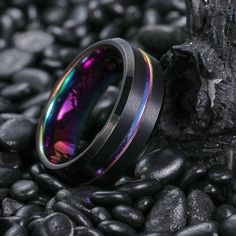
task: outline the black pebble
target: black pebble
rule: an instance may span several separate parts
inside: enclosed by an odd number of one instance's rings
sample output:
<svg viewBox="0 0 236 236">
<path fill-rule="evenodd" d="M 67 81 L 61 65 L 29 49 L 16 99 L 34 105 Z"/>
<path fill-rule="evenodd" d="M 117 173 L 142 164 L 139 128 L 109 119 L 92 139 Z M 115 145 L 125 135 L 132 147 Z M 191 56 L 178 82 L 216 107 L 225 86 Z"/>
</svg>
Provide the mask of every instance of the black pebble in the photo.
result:
<svg viewBox="0 0 236 236">
<path fill-rule="evenodd" d="M 176 179 L 182 172 L 184 168 L 186 160 L 186 158 L 184 154 L 176 148 L 168 147 L 168 148 L 156 150 L 145 156 L 139 160 L 135 168 L 135 176 L 139 178 L 154 178 L 161 181 L 162 184 L 168 183 Z"/>
<path fill-rule="evenodd" d="M 236 209 L 231 205 L 227 204 L 223 204 L 218 207 L 217 208 L 215 212 L 215 217 L 214 217 L 216 221 L 220 223 L 227 219 L 229 217 L 234 214 L 236 214 Z"/>
<path fill-rule="evenodd" d="M 38 186 L 34 181 L 28 180 L 20 180 L 16 182 L 11 186 L 10 192 L 11 196 L 12 197 L 17 200 L 21 201 L 25 201 L 31 199 L 37 195 L 38 191 Z"/>
<path fill-rule="evenodd" d="M 103 236 L 103 234 L 96 229 L 83 226 L 77 226 L 79 227 L 75 227 L 75 235 L 80 236 Z"/>
<path fill-rule="evenodd" d="M 119 22 L 113 22 L 111 23 L 104 26 L 104 27 L 99 34 L 99 36 L 98 36 L 100 40 L 111 38 L 114 38 L 120 36 L 122 33 L 121 27 L 121 23 Z"/>
<path fill-rule="evenodd" d="M 134 207 L 142 213 L 144 214 L 148 212 L 148 210 L 152 207 L 154 203 L 154 199 L 153 198 L 149 196 L 144 196 L 146 197 L 143 197 L 139 199 L 134 203 Z"/>
<path fill-rule="evenodd" d="M 0 94 L 1 96 L 10 100 L 18 101 L 23 99 L 34 93 L 33 89 L 31 87 L 28 83 L 22 82 L 18 83 L 16 83 L 8 86 L 1 90 Z"/>
<path fill-rule="evenodd" d="M 0 78 L 4 78 L 7 79 L 12 75 L 33 63 L 33 58 L 32 54 L 28 53 L 29 52 L 24 52 L 14 48 L 9 48 L 11 49 L 2 50 L 4 51 L 0 52 L 0 62 L 1 60 L 0 67 Z"/>
<path fill-rule="evenodd" d="M 139 198 L 145 196 L 153 195 L 157 193 L 161 188 L 161 185 L 159 181 L 155 179 L 140 179 L 142 180 L 138 180 L 130 181 L 130 182 L 119 185 L 117 188 L 118 191 L 124 192 L 128 194 L 133 198 Z"/>
<path fill-rule="evenodd" d="M 68 12 L 66 8 L 64 7 L 57 6 L 53 6 L 46 9 L 45 10 L 42 17 L 44 22 L 49 25 L 59 25 L 63 23 L 66 18 Z"/>
<path fill-rule="evenodd" d="M 233 174 L 231 170 L 229 170 L 226 166 L 214 165 L 216 166 L 212 166 L 208 171 L 208 176 L 209 180 L 213 182 L 213 183 L 220 184 L 225 184 L 229 183 L 232 179 L 233 178 Z"/>
<path fill-rule="evenodd" d="M 197 189 L 195 189 L 190 192 L 188 196 L 189 219 L 189 224 L 192 225 L 198 224 L 212 220 L 214 212 L 215 212 L 215 208 L 214 204 L 210 198 L 207 194 Z"/>
<path fill-rule="evenodd" d="M 129 6 L 129 7 L 125 9 L 124 19 L 124 23 L 126 27 L 130 27 L 132 26 L 139 25 L 139 22 L 140 24 L 142 18 L 142 14 L 140 10 L 137 6 L 133 5 L 134 6 Z"/>
<path fill-rule="evenodd" d="M 198 180 L 206 176 L 207 172 L 207 167 L 204 165 L 200 164 L 189 167 L 187 170 L 186 170 L 181 178 L 181 180 L 179 186 L 182 188 L 187 188 L 193 184 Z"/>
<path fill-rule="evenodd" d="M 28 224 L 29 221 L 31 216 L 36 212 L 38 211 L 42 211 L 43 209 L 43 208 L 37 205 L 33 204 L 29 204 L 29 205 L 24 206 L 19 209 L 16 213 L 15 216 L 17 216 L 21 218 L 22 218 L 22 219 L 24 223 L 24 225 Z"/>
<path fill-rule="evenodd" d="M 2 205 L 2 210 L 3 216 L 7 216 L 6 217 L 14 215 L 18 210 L 24 206 L 23 203 L 22 203 L 10 198 L 5 198 L 4 200 L 3 198 Z"/>
<path fill-rule="evenodd" d="M 1 125 L 0 126 L 0 142 L 3 147 L 8 149 L 15 150 L 23 150 L 28 147 L 30 142 L 31 142 L 33 135 L 35 131 L 35 126 L 32 122 L 27 119 L 23 118 L 18 119 L 16 118 L 17 119 L 12 119 L 8 120 Z"/>
<path fill-rule="evenodd" d="M 73 222 L 65 215 L 61 213 L 53 213 L 55 214 L 48 215 L 41 223 L 36 226 L 33 232 L 32 236 L 49 236 L 53 235 L 62 236 L 72 236 L 74 235 L 74 231 Z"/>
<path fill-rule="evenodd" d="M 212 236 L 214 235 L 217 236 L 219 231 L 218 230 L 219 227 L 218 226 L 215 222 L 205 222 L 207 223 L 203 223 L 192 226 L 189 226 L 179 231 L 176 235 L 177 236 Z M 224 234 L 222 235 L 226 236 L 228 235 Z"/>
<path fill-rule="evenodd" d="M 15 216 L 11 216 L 9 217 L 0 217 L 0 235 L 4 235 L 5 232 L 11 227 L 15 225 L 23 226 L 24 224 L 24 222 L 22 218 L 20 217 Z"/>
<path fill-rule="evenodd" d="M 27 236 L 28 234 L 27 235 L 27 231 L 23 226 L 15 225 L 11 227 L 5 232 L 4 236 Z"/>
<path fill-rule="evenodd" d="M 121 177 L 115 182 L 114 186 L 118 187 L 119 185 L 127 183 L 133 180 L 135 180 L 131 177 L 127 176 L 123 176 Z"/>
<path fill-rule="evenodd" d="M 0 202 L 4 201 L 2 200 L 5 199 L 8 195 L 8 188 L 0 188 Z"/>
<path fill-rule="evenodd" d="M 39 91 L 43 91 L 48 88 L 49 88 L 52 82 L 52 79 L 50 75 L 45 71 L 35 68 L 25 68 L 17 73 L 13 76 L 13 80 L 15 83 L 24 82 L 29 84 L 34 90 Z"/>
<path fill-rule="evenodd" d="M 92 194 L 91 199 L 94 203 L 95 204 L 106 207 L 111 207 L 120 204 L 130 205 L 132 201 L 128 194 L 116 191 L 99 191 Z"/>
<path fill-rule="evenodd" d="M 136 233 L 134 229 L 128 225 L 124 223 L 117 221 L 102 221 L 98 226 L 98 230 L 102 232 L 104 235 L 105 236 L 109 236 L 113 235 L 120 236 L 131 236 L 136 235 Z"/>
<path fill-rule="evenodd" d="M 17 168 L 21 167 L 22 162 L 21 159 L 17 153 L 13 152 L 3 151 L 5 152 L 0 152 L 0 167 L 5 167 L 19 169 Z"/>
<path fill-rule="evenodd" d="M 56 203 L 53 208 L 56 211 L 61 212 L 65 214 L 71 218 L 76 224 L 77 225 L 91 227 L 93 226 L 92 222 L 90 221 L 86 215 L 79 210 L 65 202 L 61 202 L 63 201 Z"/>
<path fill-rule="evenodd" d="M 74 188 L 65 189 L 58 191 L 55 197 L 56 197 L 57 201 L 65 201 L 69 203 L 71 205 L 75 207 L 79 207 L 80 205 L 84 205 L 85 207 L 90 208 L 94 207 L 93 203 L 91 201 L 91 195 L 95 192 L 100 190 L 100 188 L 95 186 L 89 185 L 85 185 L 87 186 L 81 186 Z"/>
<path fill-rule="evenodd" d="M 47 92 L 43 92 L 39 94 L 29 98 L 27 100 L 20 104 L 20 109 L 23 110 L 24 110 L 30 107 L 37 105 L 44 105 L 46 101 L 47 101 L 49 97 L 51 92 L 49 91 L 45 91 Z"/>
<path fill-rule="evenodd" d="M 41 52 L 44 50 L 55 41 L 52 35 L 44 31 L 36 30 L 31 30 L 25 32 L 16 34 L 14 40 L 14 45 L 21 50 L 26 51 L 24 52 L 37 53 Z"/>
<path fill-rule="evenodd" d="M 45 170 L 42 164 L 40 163 L 36 164 L 35 164 L 30 167 L 30 174 L 34 177 L 38 176 L 37 175 L 42 173 L 46 171 Z"/>
<path fill-rule="evenodd" d="M 92 208 L 90 212 L 90 217 L 95 224 L 98 224 L 103 221 L 108 221 L 112 219 L 111 216 L 111 215 L 108 210 L 103 207 L 98 206 L 93 208 Z"/>
<path fill-rule="evenodd" d="M 59 180 L 52 176 L 45 173 L 41 173 L 43 174 L 37 174 L 39 175 L 35 176 L 35 180 L 38 184 L 39 186 L 48 191 L 52 193 L 56 193 L 60 190 L 66 188 L 66 186 Z"/>
<path fill-rule="evenodd" d="M 154 232 L 163 232 L 167 231 L 176 232 L 181 229 L 186 225 L 187 221 L 187 202 L 183 192 L 179 188 L 172 186 L 167 186 L 162 190 L 158 196 L 157 202 L 155 203 L 147 216 L 145 224 L 145 231 L 149 233 Z"/>
<path fill-rule="evenodd" d="M 225 236 L 235 236 L 236 228 L 236 214 L 233 214 L 224 221 L 222 222 L 220 232 L 221 230 L 221 234 Z"/>
<path fill-rule="evenodd" d="M 20 171 L 16 169 L 3 167 L 1 168 L 0 169 L 0 185 L 1 189 L 3 187 L 8 187 L 12 184 L 19 179 L 20 179 L 21 175 L 22 175 Z"/>
<path fill-rule="evenodd" d="M 42 110 L 40 106 L 33 106 L 31 107 L 30 107 L 23 112 L 22 115 L 26 116 L 24 117 L 34 118 L 38 118 L 40 116 L 41 112 L 41 110 Z"/>
<path fill-rule="evenodd" d="M 121 221 L 131 226 L 136 228 L 142 226 L 144 222 L 144 218 L 143 214 L 134 208 L 130 206 L 124 205 L 116 205 L 112 210 L 112 215 L 115 220 Z"/>
<path fill-rule="evenodd" d="M 143 24 L 146 25 L 154 25 L 158 24 L 161 20 L 161 17 L 159 12 L 152 8 L 149 8 L 145 10 L 143 18 Z"/>
</svg>

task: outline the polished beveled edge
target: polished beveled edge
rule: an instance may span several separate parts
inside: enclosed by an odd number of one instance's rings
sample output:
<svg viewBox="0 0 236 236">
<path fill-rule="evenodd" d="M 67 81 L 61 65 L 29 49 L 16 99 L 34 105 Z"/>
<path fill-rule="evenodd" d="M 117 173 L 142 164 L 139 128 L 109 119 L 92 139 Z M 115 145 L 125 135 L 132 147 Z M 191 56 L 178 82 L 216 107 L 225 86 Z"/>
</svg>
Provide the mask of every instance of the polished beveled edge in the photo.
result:
<svg viewBox="0 0 236 236">
<path fill-rule="evenodd" d="M 133 79 L 135 66 L 134 59 L 133 50 L 129 43 L 122 39 L 116 38 L 117 39 L 103 40 L 94 44 L 87 48 L 77 57 L 73 61 L 66 70 L 64 74 L 66 74 L 70 69 L 72 65 L 73 65 L 86 55 L 90 51 L 101 46 L 113 46 L 120 51 L 123 61 L 123 65 L 124 69 L 122 81 L 122 84 L 119 95 L 113 110 L 106 123 L 104 127 L 95 138 L 93 141 L 82 153 L 72 160 L 65 163 L 59 164 L 54 164 L 49 161 L 45 155 L 41 150 L 39 146 L 40 127 L 41 127 L 43 119 L 45 116 L 48 106 L 48 102 L 43 110 L 37 130 L 37 137 L 36 144 L 40 159 L 46 168 L 57 170 L 55 169 L 60 169 L 68 166 L 73 163 L 78 161 L 82 164 L 90 160 L 94 155 L 102 146 L 97 144 L 104 144 L 115 127 L 119 121 L 122 113 L 125 107 L 127 102 L 126 101 L 124 107 L 124 101 L 121 101 L 122 96 L 124 88 L 126 83 L 126 78 Z M 52 90 L 52 94 L 56 87 L 57 87 L 61 80 L 60 78 Z M 121 114 L 116 114 L 117 110 L 122 110 Z M 122 104 L 121 109 L 118 105 Z M 124 134 L 126 131 L 124 129 Z M 94 147 L 97 146 L 97 148 Z"/>
</svg>

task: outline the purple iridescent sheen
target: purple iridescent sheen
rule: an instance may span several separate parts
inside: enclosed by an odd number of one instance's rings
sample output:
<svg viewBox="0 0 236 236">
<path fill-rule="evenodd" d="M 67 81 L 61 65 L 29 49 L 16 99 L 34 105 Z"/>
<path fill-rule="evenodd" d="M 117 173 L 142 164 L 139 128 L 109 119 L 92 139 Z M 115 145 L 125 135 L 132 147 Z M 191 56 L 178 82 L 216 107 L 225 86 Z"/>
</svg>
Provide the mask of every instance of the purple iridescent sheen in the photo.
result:
<svg viewBox="0 0 236 236">
<path fill-rule="evenodd" d="M 50 98 L 42 124 L 41 133 L 41 148 L 44 154 L 51 163 L 56 164 L 61 164 L 71 160 L 79 155 L 78 142 L 82 134 L 82 129 L 88 117 L 89 113 L 98 99 L 108 86 L 113 83 L 122 79 L 123 71 L 123 61 L 120 52 L 112 46 L 104 46 L 96 49 L 76 61 L 60 80 Z"/>
</svg>

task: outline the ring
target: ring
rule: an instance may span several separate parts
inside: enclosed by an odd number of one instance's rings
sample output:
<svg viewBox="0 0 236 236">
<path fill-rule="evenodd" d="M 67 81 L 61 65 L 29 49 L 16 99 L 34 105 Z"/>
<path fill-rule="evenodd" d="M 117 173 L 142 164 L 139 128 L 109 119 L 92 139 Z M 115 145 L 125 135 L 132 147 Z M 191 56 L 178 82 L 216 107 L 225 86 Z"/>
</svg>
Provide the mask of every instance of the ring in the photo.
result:
<svg viewBox="0 0 236 236">
<path fill-rule="evenodd" d="M 48 171 L 71 184 L 82 184 L 99 183 L 108 184 L 117 179 L 132 162 L 136 156 L 142 152 L 150 136 L 161 111 L 164 93 L 164 83 L 161 68 L 157 60 L 142 50 L 132 46 L 126 41 L 119 38 L 104 40 L 94 44 L 83 51 L 71 64 L 63 75 L 56 84 L 53 90 L 48 102 L 43 110 L 38 127 L 37 134 L 37 148 L 40 160 Z M 78 143 L 83 133 L 84 127 L 91 111 L 99 98 L 109 86 L 118 83 L 120 85 L 118 97 L 110 114 L 105 124 L 85 149 L 80 151 Z"/>
</svg>

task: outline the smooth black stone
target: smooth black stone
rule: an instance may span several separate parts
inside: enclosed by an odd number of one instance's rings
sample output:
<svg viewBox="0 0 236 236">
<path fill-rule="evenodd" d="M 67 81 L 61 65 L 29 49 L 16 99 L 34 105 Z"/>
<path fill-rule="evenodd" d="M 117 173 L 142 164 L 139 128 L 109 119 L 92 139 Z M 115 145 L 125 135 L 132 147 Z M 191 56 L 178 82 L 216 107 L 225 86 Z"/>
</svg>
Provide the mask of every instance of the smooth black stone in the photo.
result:
<svg viewBox="0 0 236 236">
<path fill-rule="evenodd" d="M 10 193 L 11 197 L 17 200 L 21 201 L 25 201 L 31 199 L 37 195 L 38 193 L 38 186 L 34 181 L 28 180 L 19 180 L 12 185 L 10 189 Z"/>
<path fill-rule="evenodd" d="M 27 119 L 33 123 L 34 124 L 36 124 L 36 120 L 31 118 L 27 118 L 24 116 L 20 114 L 16 113 L 1 113 L 0 116 L 0 123 L 2 124 L 7 121 L 11 119 Z"/>
<path fill-rule="evenodd" d="M 54 205 L 56 204 L 56 200 L 54 196 L 53 198 L 52 198 L 46 203 L 45 210 L 46 213 L 50 214 L 54 212 L 53 209 Z"/>
<path fill-rule="evenodd" d="M 89 10 L 87 4 L 80 4 L 76 6 L 72 9 L 72 12 L 70 12 L 70 15 L 69 19 L 71 19 L 75 21 L 79 25 L 85 24 L 87 22 L 89 15 Z"/>
<path fill-rule="evenodd" d="M 0 169 L 0 186 L 1 188 L 8 187 L 16 181 L 21 178 L 21 172 L 17 169 L 3 167 L 1 168 Z"/>
<path fill-rule="evenodd" d="M 124 18 L 123 18 L 124 20 L 124 24 L 127 28 L 132 26 L 139 25 L 139 22 L 140 24 L 142 18 L 142 14 L 140 10 L 137 6 L 133 5 L 125 9 Z"/>
<path fill-rule="evenodd" d="M 25 110 L 22 114 L 23 116 L 31 118 L 39 118 L 40 114 L 41 114 L 41 110 L 42 110 L 40 106 L 33 106 Z"/>
<path fill-rule="evenodd" d="M 63 62 L 59 60 L 45 59 L 44 59 L 40 62 L 40 66 L 41 68 L 50 72 L 52 72 L 56 70 L 59 70 L 63 68 Z"/>
<path fill-rule="evenodd" d="M 164 21 L 166 23 L 171 23 L 177 20 L 180 16 L 180 12 L 176 11 L 172 11 L 170 12 L 165 16 Z"/>
<path fill-rule="evenodd" d="M 219 202 L 223 202 L 224 201 L 224 197 L 222 191 L 222 189 L 215 185 L 206 181 L 202 182 L 201 182 L 195 185 L 195 186 L 193 187 L 201 190 L 207 194 L 208 195 L 209 195 L 212 200 L 218 204 Z"/>
<path fill-rule="evenodd" d="M 206 176 L 207 172 L 207 167 L 205 165 L 199 164 L 197 165 L 192 166 L 189 168 L 187 168 L 181 177 L 180 184 L 178 185 L 182 188 L 187 188 L 193 184 L 200 179 Z"/>
<path fill-rule="evenodd" d="M 195 189 L 190 192 L 188 196 L 189 219 L 189 223 L 190 225 L 194 225 L 210 221 L 211 220 L 212 220 L 214 212 L 215 212 L 215 208 L 214 204 L 210 198 L 207 194 L 197 189 Z"/>
<path fill-rule="evenodd" d="M 63 63 L 68 64 L 73 60 L 74 60 L 77 55 L 78 57 L 79 52 L 78 49 L 74 48 L 62 48 L 59 52 L 59 56 L 61 61 L 63 61 Z"/>
<path fill-rule="evenodd" d="M 217 222 L 220 223 L 227 219 L 229 217 L 234 214 L 236 214 L 236 209 L 231 205 L 227 204 L 223 204 L 223 205 L 218 206 L 215 212 L 215 216 L 214 217 Z"/>
<path fill-rule="evenodd" d="M 4 234 L 4 236 L 27 236 L 28 234 L 27 235 L 27 230 L 22 226 L 16 225 L 14 225 L 8 229 Z"/>
<path fill-rule="evenodd" d="M 161 189 L 161 185 L 159 181 L 155 179 L 142 179 L 140 180 L 136 180 L 126 183 L 119 185 L 117 188 L 118 191 L 127 193 L 128 194 L 133 198 L 138 198 L 146 196 L 150 196 L 156 194 Z"/>
<path fill-rule="evenodd" d="M 161 181 L 161 183 L 165 183 L 163 184 L 169 183 L 177 178 L 182 172 L 184 168 L 186 160 L 186 158 L 184 154 L 176 148 L 168 147 L 169 148 L 162 149 L 158 149 L 150 153 L 139 160 L 135 168 L 135 176 L 139 178 L 154 178 Z"/>
<path fill-rule="evenodd" d="M 103 234 L 97 230 L 95 229 L 83 226 L 79 226 L 75 228 L 75 235 L 80 236 L 103 236 Z"/>
<path fill-rule="evenodd" d="M 4 199 L 8 196 L 8 192 L 9 192 L 8 188 L 0 188 L 0 202 L 4 201 L 2 200 Z"/>
<path fill-rule="evenodd" d="M 13 112 L 14 112 L 16 107 L 15 106 L 14 104 L 7 99 L 0 97 L 0 113 Z"/>
<path fill-rule="evenodd" d="M 14 20 L 7 14 L 2 14 L 0 18 L 1 34 L 2 38 L 8 43 L 11 39 L 14 33 L 15 29 Z"/>
<path fill-rule="evenodd" d="M 13 8 L 9 8 L 6 10 L 6 14 L 10 16 L 12 19 L 14 23 L 14 26 L 18 29 L 22 29 L 25 25 L 26 24 L 25 17 L 23 11 L 19 10 L 21 9 L 15 8 L 11 7 Z"/>
<path fill-rule="evenodd" d="M 80 42 L 80 48 L 83 49 L 84 49 L 96 41 L 96 39 L 97 39 L 95 34 L 91 33 L 87 34 Z"/>
<path fill-rule="evenodd" d="M 172 186 L 167 186 L 162 190 L 158 196 L 158 199 L 147 216 L 145 224 L 145 232 L 151 233 L 154 232 L 163 232 L 167 231 L 176 232 L 181 229 L 186 225 L 187 221 L 187 202 L 183 192 L 179 188 Z"/>
<path fill-rule="evenodd" d="M 219 228 L 217 224 L 213 222 L 206 222 L 197 225 L 191 226 L 189 226 L 179 231 L 176 235 L 177 236 L 213 236 L 213 235 L 217 236 L 219 231 L 218 232 L 218 228 Z M 226 236 L 225 233 L 224 236 Z"/>
<path fill-rule="evenodd" d="M 29 5 L 31 1 L 29 0 L 10 0 L 9 2 L 13 5 L 20 8 L 23 8 Z"/>
<path fill-rule="evenodd" d="M 60 59 L 59 58 L 59 52 L 63 46 L 59 44 L 53 44 L 51 45 L 44 50 L 43 54 L 43 58 L 51 59 L 56 60 Z"/>
<path fill-rule="evenodd" d="M 161 17 L 159 13 L 159 12 L 152 8 L 149 8 L 145 10 L 143 18 L 143 24 L 146 25 L 158 25 L 156 24 L 160 23 L 161 19 Z"/>
<path fill-rule="evenodd" d="M 39 218 L 31 221 L 30 222 L 27 226 L 28 233 L 31 235 L 32 235 L 32 233 L 37 225 L 39 225 L 43 220 L 43 218 Z"/>
<path fill-rule="evenodd" d="M 144 221 L 145 218 L 144 218 L 143 214 L 134 208 L 130 206 L 124 205 L 116 205 L 112 210 L 112 215 L 114 219 L 125 223 L 135 228 L 141 227 L 143 225 Z"/>
<path fill-rule="evenodd" d="M 108 12 L 112 17 L 120 17 L 124 14 L 125 10 L 125 8 L 123 4 L 119 1 L 108 1 L 104 0 L 106 1 L 102 1 L 102 4 Z"/>
<path fill-rule="evenodd" d="M 45 10 L 42 17 L 44 22 L 48 25 L 58 25 L 62 24 L 65 20 L 68 12 L 66 8 L 64 7 L 57 6 L 53 6 L 46 9 Z"/>
<path fill-rule="evenodd" d="M 31 166 L 29 170 L 30 170 L 30 175 L 31 173 L 32 177 L 36 177 L 37 175 L 45 172 L 45 170 L 42 164 L 40 163 L 36 164 L 35 164 Z"/>
<path fill-rule="evenodd" d="M 183 43 L 185 40 L 185 34 L 181 27 L 175 27 L 167 25 L 162 25 L 158 24 L 160 25 L 152 25 L 144 26 L 144 27 L 140 29 L 138 37 L 139 42 L 144 46 L 150 50 L 152 50 L 158 53 L 162 54 L 166 52 L 174 45 Z"/>
<path fill-rule="evenodd" d="M 100 32 L 98 38 L 101 40 L 111 38 L 119 37 L 122 33 L 121 26 L 120 22 L 113 22 L 111 23 L 106 25 Z"/>
<path fill-rule="evenodd" d="M 144 233 L 138 235 L 140 236 L 173 236 L 175 235 L 170 232 L 160 232 L 158 233 Z"/>
<path fill-rule="evenodd" d="M 221 234 L 225 236 L 235 236 L 236 230 L 236 214 L 233 214 L 224 221 L 222 222 L 220 230 Z"/>
<path fill-rule="evenodd" d="M 13 76 L 13 80 L 15 83 L 22 82 L 28 83 L 34 90 L 39 91 L 45 91 L 45 89 L 49 88 L 52 82 L 52 79 L 50 75 L 45 71 L 39 69 L 33 68 L 25 68 L 17 73 Z"/>
<path fill-rule="evenodd" d="M 33 204 L 38 205 L 44 207 L 45 207 L 49 199 L 49 196 L 43 195 L 37 195 L 37 196 L 29 201 L 30 204 Z"/>
<path fill-rule="evenodd" d="M 30 218 L 34 213 L 38 211 L 42 211 L 43 209 L 43 208 L 37 205 L 31 204 L 29 205 L 27 205 L 22 207 L 16 212 L 15 216 L 19 217 L 23 219 L 24 225 L 28 224 Z"/>
<path fill-rule="evenodd" d="M 118 186 L 129 182 L 133 180 L 135 180 L 131 177 L 127 176 L 123 176 L 121 177 L 115 182 L 114 186 L 118 187 Z"/>
<path fill-rule="evenodd" d="M 92 227 L 93 225 L 89 218 L 83 213 L 79 210 L 65 202 L 60 201 L 55 204 L 53 208 L 54 210 L 65 214 L 71 218 L 76 224 L 77 225 L 83 226 Z"/>
<path fill-rule="evenodd" d="M 22 163 L 21 159 L 17 153 L 13 152 L 3 151 L 4 152 L 0 152 L 0 167 L 4 167 L 13 168 L 17 169 L 21 167 Z"/>
<path fill-rule="evenodd" d="M 25 32 L 16 34 L 14 38 L 14 45 L 21 50 L 26 51 L 24 52 L 37 53 L 41 52 L 55 41 L 52 35 L 44 31 L 36 30 L 31 30 Z"/>
<path fill-rule="evenodd" d="M 0 142 L 2 147 L 12 150 L 16 150 L 18 151 L 26 149 L 29 145 L 35 132 L 35 125 L 30 121 L 27 119 L 22 118 L 18 119 L 12 119 L 8 120 L 1 125 L 0 126 Z"/>
<path fill-rule="evenodd" d="M 73 222 L 65 215 L 61 213 L 55 213 L 46 217 L 41 223 L 36 226 L 33 232 L 32 236 L 49 236 L 53 235 L 62 236 L 72 236 L 74 235 L 74 231 Z"/>
<path fill-rule="evenodd" d="M 8 86 L 1 90 L 0 94 L 1 96 L 10 100 L 18 101 L 23 99 L 33 94 L 34 92 L 30 85 L 29 84 L 24 82 L 19 82 L 21 83 L 16 83 Z"/>
<path fill-rule="evenodd" d="M 212 166 L 208 171 L 208 176 L 209 180 L 213 182 L 213 183 L 220 184 L 225 184 L 229 183 L 232 179 L 233 178 L 233 174 L 231 170 L 229 170 L 226 166 L 214 165 L 216 166 Z"/>
<path fill-rule="evenodd" d="M 166 1 L 164 0 L 151 0 L 147 1 L 146 4 L 145 4 L 147 8 L 154 8 L 161 13 L 164 14 L 168 13 L 168 12 L 176 10 L 176 11 L 185 12 L 186 8 L 185 1 L 179 0 Z"/>
<path fill-rule="evenodd" d="M 56 39 L 57 42 L 60 43 L 68 45 L 76 45 L 78 44 L 76 36 L 70 30 L 57 26 L 50 26 L 48 30 L 51 34 L 53 34 Z"/>
<path fill-rule="evenodd" d="M 132 201 L 128 194 L 116 191 L 100 191 L 96 192 L 91 195 L 91 199 L 94 204 L 96 204 L 100 206 L 108 207 L 112 207 L 119 204 L 131 205 Z"/>
<path fill-rule="evenodd" d="M 95 132 L 100 130 L 104 125 L 108 118 L 114 106 L 119 94 L 119 90 L 117 87 L 113 86 L 109 86 L 102 96 L 101 97 L 97 102 L 94 107 L 89 116 L 89 121 L 92 127 Z"/>
<path fill-rule="evenodd" d="M 82 26 L 78 26 L 74 29 L 74 33 L 77 39 L 80 41 L 85 37 L 87 37 L 85 36 L 89 33 L 89 29 L 90 28 L 86 27 L 86 25 L 80 25 Z"/>
<path fill-rule="evenodd" d="M 90 212 L 90 217 L 95 224 L 98 224 L 103 221 L 108 221 L 112 219 L 111 215 L 108 210 L 103 207 L 101 207 L 97 206 L 97 207 L 92 208 Z"/>
<path fill-rule="evenodd" d="M 103 27 L 107 23 L 108 19 L 107 13 L 105 9 L 102 7 L 100 6 L 96 8 L 89 11 L 89 19 L 92 25 L 99 28 L 99 29 Z"/>
<path fill-rule="evenodd" d="M 148 211 L 154 204 L 154 200 L 153 198 L 149 196 L 144 196 L 146 197 L 143 197 L 139 199 L 134 203 L 134 207 L 139 211 L 144 214 L 148 212 Z"/>
<path fill-rule="evenodd" d="M 0 39 L 0 51 L 1 51 L 7 48 L 7 44 L 6 40 L 2 39 Z"/>
<path fill-rule="evenodd" d="M 78 208 L 80 205 L 84 205 L 85 207 L 90 208 L 94 207 L 93 203 L 91 201 L 91 195 L 95 192 L 100 190 L 100 188 L 95 186 L 89 185 L 87 186 L 80 186 L 76 188 L 72 188 L 60 190 L 56 195 L 55 198 L 56 196 L 57 201 L 65 201 L 69 203 L 71 205 Z"/>
<path fill-rule="evenodd" d="M 124 223 L 117 221 L 113 221 L 114 220 L 110 221 L 104 221 L 99 224 L 97 229 L 103 233 L 104 235 L 105 236 L 109 236 L 113 235 L 120 236 L 131 236 L 136 235 L 136 233 L 134 229 L 128 225 Z"/>
<path fill-rule="evenodd" d="M 56 194 L 58 191 L 63 189 L 67 187 L 59 180 L 52 176 L 45 173 L 41 173 L 43 174 L 37 174 L 39 175 L 35 176 L 35 180 L 41 188 L 42 188 L 52 193 Z"/>
<path fill-rule="evenodd" d="M 45 91 L 47 92 L 43 92 L 26 100 L 26 101 L 20 104 L 20 109 L 23 110 L 27 109 L 28 108 L 37 105 L 35 106 L 40 106 L 45 104 L 45 103 L 48 99 L 50 95 L 50 91 Z"/>
<path fill-rule="evenodd" d="M 24 206 L 22 203 L 10 198 L 5 198 L 4 200 L 3 198 L 2 205 L 2 210 L 3 216 L 7 217 L 10 216 L 14 215 L 18 210 Z"/>
<path fill-rule="evenodd" d="M 4 235 L 5 232 L 11 227 L 15 225 L 23 226 L 24 224 L 24 222 L 21 217 L 11 216 L 9 217 L 0 217 L 0 235 Z"/>
</svg>

